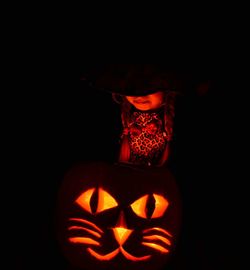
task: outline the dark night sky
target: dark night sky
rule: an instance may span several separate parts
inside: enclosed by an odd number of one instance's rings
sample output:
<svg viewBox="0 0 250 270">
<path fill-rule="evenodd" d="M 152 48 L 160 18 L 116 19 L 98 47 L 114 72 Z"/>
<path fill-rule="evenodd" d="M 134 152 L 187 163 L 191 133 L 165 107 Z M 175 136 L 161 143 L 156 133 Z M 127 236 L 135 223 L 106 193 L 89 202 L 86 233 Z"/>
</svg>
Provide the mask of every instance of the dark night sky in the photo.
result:
<svg viewBox="0 0 250 270">
<path fill-rule="evenodd" d="M 79 86 L 79 75 L 88 68 L 99 66 L 92 64 L 81 65 L 80 70 L 60 70 L 56 74 L 46 73 L 41 80 L 34 79 L 34 85 L 29 85 L 34 91 L 19 93 L 11 105 L 16 109 L 14 133 L 18 134 L 14 144 L 15 157 L 14 162 L 21 182 L 15 178 L 14 182 L 22 211 L 16 210 L 16 217 L 20 219 L 19 247 L 15 250 L 17 270 L 35 269 L 66 269 L 66 263 L 59 250 L 54 235 L 53 220 L 57 193 L 64 174 L 73 164 L 87 160 L 115 160 L 120 128 L 119 108 L 111 99 L 109 94 L 91 90 L 86 86 Z M 238 245 L 231 243 L 231 232 L 234 228 L 235 216 L 232 220 L 230 204 L 234 183 L 229 180 L 231 155 L 229 132 L 231 128 L 231 123 L 234 119 L 228 117 L 230 110 L 230 104 L 226 90 L 226 81 L 222 74 L 204 69 L 191 70 L 198 82 L 209 78 L 211 84 L 208 92 L 202 96 L 192 91 L 177 100 L 177 106 L 173 149 L 170 165 L 175 175 L 183 195 L 184 207 L 184 219 L 183 234 L 179 249 L 171 269 L 226 269 L 230 266 L 235 265 L 235 269 L 240 269 L 238 259 L 232 248 Z M 19 95 L 22 100 L 22 105 L 19 101 Z"/>
</svg>

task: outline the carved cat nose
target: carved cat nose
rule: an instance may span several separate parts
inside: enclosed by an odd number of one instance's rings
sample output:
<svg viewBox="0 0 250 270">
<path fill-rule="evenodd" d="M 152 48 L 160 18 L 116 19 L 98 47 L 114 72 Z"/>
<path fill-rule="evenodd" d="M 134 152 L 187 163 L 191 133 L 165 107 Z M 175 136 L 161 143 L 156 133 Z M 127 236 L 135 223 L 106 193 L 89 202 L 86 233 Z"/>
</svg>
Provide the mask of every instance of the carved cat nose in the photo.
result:
<svg viewBox="0 0 250 270">
<path fill-rule="evenodd" d="M 133 231 L 134 230 L 127 229 L 126 221 L 125 220 L 124 214 L 125 213 L 121 212 L 116 225 L 114 228 L 112 228 L 115 238 L 121 247 L 124 244 L 128 238 Z"/>
</svg>

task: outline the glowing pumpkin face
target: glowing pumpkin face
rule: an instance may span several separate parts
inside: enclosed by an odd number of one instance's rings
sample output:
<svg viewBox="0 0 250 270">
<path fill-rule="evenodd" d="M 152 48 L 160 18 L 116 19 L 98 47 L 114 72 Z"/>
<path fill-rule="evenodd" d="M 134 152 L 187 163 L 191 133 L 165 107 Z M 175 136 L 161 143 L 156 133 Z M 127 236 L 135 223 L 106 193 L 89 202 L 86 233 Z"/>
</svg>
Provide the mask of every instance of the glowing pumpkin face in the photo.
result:
<svg viewBox="0 0 250 270">
<path fill-rule="evenodd" d="M 166 263 L 175 246 L 180 224 L 180 205 L 178 189 L 172 176 L 168 170 L 157 168 L 149 168 L 145 170 L 117 165 L 110 165 L 97 163 L 80 166 L 72 170 L 67 174 L 59 195 L 58 222 L 57 232 L 65 255 L 72 264 L 86 270 L 95 269 L 123 269 L 130 270 L 142 268 L 147 269 L 161 269 Z"/>
</svg>

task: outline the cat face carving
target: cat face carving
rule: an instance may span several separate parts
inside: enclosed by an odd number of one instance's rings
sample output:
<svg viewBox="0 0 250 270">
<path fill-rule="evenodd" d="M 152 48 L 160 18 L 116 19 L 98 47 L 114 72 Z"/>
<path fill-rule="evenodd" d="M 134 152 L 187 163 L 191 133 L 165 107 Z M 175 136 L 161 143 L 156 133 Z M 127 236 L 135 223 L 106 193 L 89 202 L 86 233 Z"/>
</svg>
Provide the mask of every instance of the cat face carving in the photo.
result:
<svg viewBox="0 0 250 270">
<path fill-rule="evenodd" d="M 181 208 L 178 190 L 172 175 L 167 169 L 140 169 L 117 165 L 111 165 L 100 163 L 93 164 L 86 164 L 73 169 L 67 174 L 59 194 L 57 225 L 58 236 L 64 253 L 71 263 L 81 269 L 115 269 L 119 270 L 127 269 L 131 270 L 141 268 L 146 269 L 161 269 L 167 262 L 175 247 L 179 229 Z"/>
</svg>

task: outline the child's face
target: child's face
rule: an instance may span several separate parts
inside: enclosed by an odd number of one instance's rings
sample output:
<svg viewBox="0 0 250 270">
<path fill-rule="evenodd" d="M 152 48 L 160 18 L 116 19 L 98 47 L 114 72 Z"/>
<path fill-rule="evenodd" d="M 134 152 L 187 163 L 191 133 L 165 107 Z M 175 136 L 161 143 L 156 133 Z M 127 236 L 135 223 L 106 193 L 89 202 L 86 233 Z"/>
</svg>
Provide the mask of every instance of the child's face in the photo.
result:
<svg viewBox="0 0 250 270">
<path fill-rule="evenodd" d="M 164 93 L 161 91 L 148 95 L 144 96 L 126 96 L 126 99 L 137 109 L 143 111 L 151 110 L 159 108 L 163 103 L 164 99 Z"/>
</svg>

